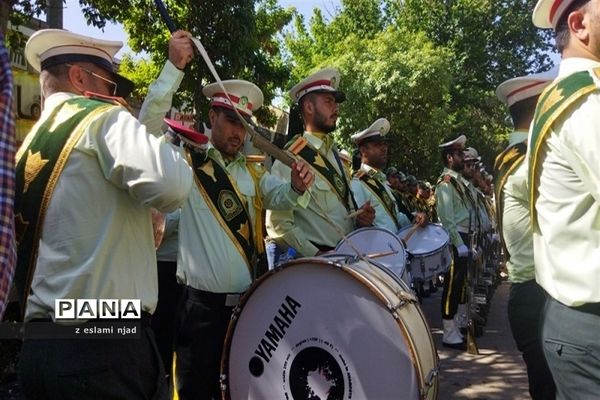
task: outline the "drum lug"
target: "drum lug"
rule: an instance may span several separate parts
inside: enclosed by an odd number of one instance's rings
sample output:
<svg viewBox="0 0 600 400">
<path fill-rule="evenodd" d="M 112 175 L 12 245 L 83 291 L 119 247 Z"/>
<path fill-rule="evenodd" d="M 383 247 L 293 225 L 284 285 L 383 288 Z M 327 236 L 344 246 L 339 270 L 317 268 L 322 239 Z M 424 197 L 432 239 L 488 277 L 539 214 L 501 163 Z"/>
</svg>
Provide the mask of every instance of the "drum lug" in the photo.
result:
<svg viewBox="0 0 600 400">
<path fill-rule="evenodd" d="M 396 311 L 401 309 L 407 305 L 412 303 L 416 303 L 418 300 L 416 296 L 412 294 L 402 290 L 395 293 L 399 300 L 399 301 L 396 305 L 388 304 L 388 308 L 394 315 L 397 319 L 399 317 L 396 312 Z"/>
<path fill-rule="evenodd" d="M 227 374 L 221 374 L 219 377 L 220 386 L 221 392 L 225 392 L 227 389 L 227 383 L 226 385 L 227 379 Z"/>
<path fill-rule="evenodd" d="M 434 385 L 435 381 L 437 378 L 439 371 L 439 367 L 437 367 L 431 370 L 430 370 L 426 378 L 425 379 L 424 385 L 421 390 L 421 398 L 423 399 L 427 399 L 428 395 L 429 392 Z"/>
</svg>

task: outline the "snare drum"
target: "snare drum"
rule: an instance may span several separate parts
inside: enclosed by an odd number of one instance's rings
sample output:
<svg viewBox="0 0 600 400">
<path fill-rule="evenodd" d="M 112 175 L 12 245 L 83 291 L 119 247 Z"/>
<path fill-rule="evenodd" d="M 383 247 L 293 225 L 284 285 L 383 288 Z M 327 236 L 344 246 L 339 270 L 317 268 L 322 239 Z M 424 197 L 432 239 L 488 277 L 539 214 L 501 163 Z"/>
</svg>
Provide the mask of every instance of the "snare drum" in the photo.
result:
<svg viewBox="0 0 600 400">
<path fill-rule="evenodd" d="M 253 285 L 234 312 L 225 341 L 221 370 L 221 386 L 225 399 L 239 400 L 290 399 L 396 399 L 429 400 L 437 398 L 438 384 L 438 358 L 428 326 L 415 297 L 401 280 L 393 278 L 386 269 L 372 262 L 350 261 L 348 257 L 339 256 L 326 258 L 304 258 L 291 261 L 269 272 Z"/>
<path fill-rule="evenodd" d="M 445 228 L 438 224 L 429 223 L 425 227 L 418 227 L 406 243 L 407 250 L 412 256 L 407 268 L 410 272 L 413 278 L 417 279 L 428 280 L 433 278 L 436 274 L 445 272 L 451 264 L 451 255 L 449 245 L 449 235 Z M 401 238 L 406 237 L 412 226 L 407 226 L 401 230 L 397 235 Z"/>
<path fill-rule="evenodd" d="M 395 274 L 409 284 L 411 279 L 407 276 L 406 265 L 406 250 L 404 245 L 397 235 L 384 228 L 376 227 L 360 228 L 352 232 L 339 242 L 335 250 L 336 253 L 343 254 L 355 254 L 353 247 L 361 253 L 361 256 L 365 256 L 379 264 L 381 264 L 388 268 Z"/>
</svg>

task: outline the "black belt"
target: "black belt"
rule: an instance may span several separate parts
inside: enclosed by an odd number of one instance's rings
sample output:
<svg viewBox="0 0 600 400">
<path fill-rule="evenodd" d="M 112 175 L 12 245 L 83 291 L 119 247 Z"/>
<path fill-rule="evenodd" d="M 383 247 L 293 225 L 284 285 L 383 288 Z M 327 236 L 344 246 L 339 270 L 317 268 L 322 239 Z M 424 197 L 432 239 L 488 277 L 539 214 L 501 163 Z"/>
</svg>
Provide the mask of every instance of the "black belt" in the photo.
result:
<svg viewBox="0 0 600 400">
<path fill-rule="evenodd" d="M 239 300 L 244 293 L 216 293 L 200 290 L 186 285 L 185 290 L 185 295 L 187 299 L 209 305 L 216 306 L 235 307 L 239 302 Z"/>
<path fill-rule="evenodd" d="M 582 305 L 575 307 L 571 307 L 572 309 L 586 313 L 592 314 L 600 316 L 600 303 L 586 303 Z"/>
</svg>

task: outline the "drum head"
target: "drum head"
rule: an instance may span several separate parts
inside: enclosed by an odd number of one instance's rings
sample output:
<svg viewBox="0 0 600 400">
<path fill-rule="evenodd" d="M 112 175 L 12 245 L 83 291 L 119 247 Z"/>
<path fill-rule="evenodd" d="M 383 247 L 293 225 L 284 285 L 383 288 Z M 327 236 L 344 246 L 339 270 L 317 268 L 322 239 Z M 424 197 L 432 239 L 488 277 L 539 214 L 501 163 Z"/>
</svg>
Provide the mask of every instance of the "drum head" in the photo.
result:
<svg viewBox="0 0 600 400">
<path fill-rule="evenodd" d="M 369 227 L 356 230 L 347 235 L 345 240 L 340 241 L 335 250 L 336 253 L 351 254 L 356 254 L 351 245 L 353 246 L 364 255 L 373 255 L 373 261 L 381 264 L 393 271 L 399 277 L 403 276 L 406 265 L 406 251 L 404 246 L 397 235 L 386 229 L 374 227 Z M 377 255 L 391 253 L 383 256 Z"/>
<path fill-rule="evenodd" d="M 414 360 L 401 325 L 367 281 L 332 260 L 309 258 L 294 261 L 280 269 L 271 272 L 244 299 L 237 319 L 232 319 L 226 341 L 222 365 L 226 398 L 235 399 L 327 399 L 331 400 L 362 399 L 419 399 L 419 385 Z"/>
<path fill-rule="evenodd" d="M 406 243 L 407 250 L 414 255 L 419 255 L 431 253 L 438 251 L 448 244 L 449 240 L 449 233 L 440 225 L 431 223 L 423 227 L 418 227 Z M 412 226 L 408 226 L 399 231 L 398 236 L 402 238 L 406 237 Z"/>
</svg>

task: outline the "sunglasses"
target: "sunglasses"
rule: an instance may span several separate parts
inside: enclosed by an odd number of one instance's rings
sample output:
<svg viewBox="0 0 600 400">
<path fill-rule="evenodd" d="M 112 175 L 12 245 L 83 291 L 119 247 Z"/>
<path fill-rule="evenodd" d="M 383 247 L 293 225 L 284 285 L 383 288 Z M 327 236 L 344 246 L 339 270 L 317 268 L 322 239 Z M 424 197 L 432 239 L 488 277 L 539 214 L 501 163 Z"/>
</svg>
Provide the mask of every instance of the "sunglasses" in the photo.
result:
<svg viewBox="0 0 600 400">
<path fill-rule="evenodd" d="M 112 89 L 113 90 L 109 90 L 112 96 L 116 96 L 117 90 L 117 83 L 102 76 L 88 69 L 83 67 L 80 65 L 78 65 L 81 69 L 92 76 L 101 80 L 111 85 Z M 64 64 L 68 67 L 70 67 L 75 66 L 72 64 Z"/>
</svg>

